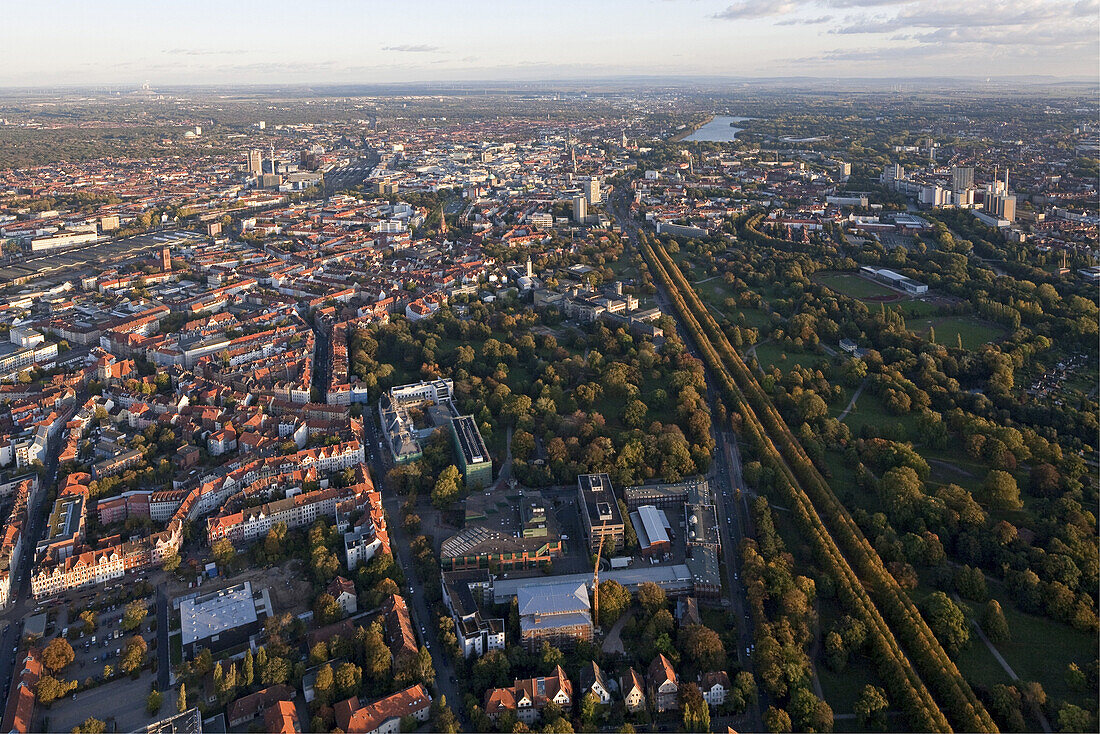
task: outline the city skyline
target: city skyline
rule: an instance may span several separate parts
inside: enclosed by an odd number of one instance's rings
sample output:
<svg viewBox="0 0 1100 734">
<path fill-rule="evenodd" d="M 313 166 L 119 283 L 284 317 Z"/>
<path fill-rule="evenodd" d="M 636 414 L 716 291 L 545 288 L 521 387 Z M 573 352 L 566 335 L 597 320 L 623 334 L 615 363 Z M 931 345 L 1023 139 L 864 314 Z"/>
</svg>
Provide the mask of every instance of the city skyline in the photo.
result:
<svg viewBox="0 0 1100 734">
<path fill-rule="evenodd" d="M 0 87 L 270 84 L 378 83 L 578 80 L 641 76 L 734 78 L 775 77 L 1006 77 L 1017 76 L 1088 77 L 1100 62 L 1100 4 L 1097 0 L 997 2 L 976 7 L 922 0 L 651 0 L 644 2 L 560 3 L 550 7 L 507 8 L 492 2 L 452 4 L 431 1 L 399 6 L 334 0 L 298 7 L 288 2 L 221 4 L 194 2 L 186 12 L 120 0 L 88 6 L 62 1 L 7 8 L 5 30 L 0 31 Z M 48 37 L 42 19 L 49 18 Z"/>
</svg>

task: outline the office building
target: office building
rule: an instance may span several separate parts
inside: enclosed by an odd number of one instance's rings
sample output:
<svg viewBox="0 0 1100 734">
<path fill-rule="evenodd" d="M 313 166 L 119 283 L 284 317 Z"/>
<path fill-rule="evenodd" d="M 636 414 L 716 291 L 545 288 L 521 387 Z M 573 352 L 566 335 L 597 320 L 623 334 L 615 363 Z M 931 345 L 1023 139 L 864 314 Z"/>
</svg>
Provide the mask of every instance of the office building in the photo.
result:
<svg viewBox="0 0 1100 734">
<path fill-rule="evenodd" d="M 636 532 L 642 555 L 649 557 L 658 557 L 671 552 L 671 540 L 669 536 L 670 524 L 664 512 L 651 505 L 643 505 L 629 515 Z"/>
<path fill-rule="evenodd" d="M 455 449 L 467 488 L 486 487 L 492 484 L 493 468 L 491 457 L 474 419 L 472 416 L 454 417 L 450 422 L 450 427 Z"/>
<path fill-rule="evenodd" d="M 575 222 L 584 224 L 587 220 L 588 213 L 587 210 L 587 199 L 583 196 L 576 196 L 573 200 L 573 218 Z"/>
<path fill-rule="evenodd" d="M 578 503 L 591 550 L 595 552 L 604 538 L 608 542 L 604 547 L 604 553 L 614 553 L 621 549 L 625 542 L 625 526 L 609 476 L 605 473 L 578 475 Z"/>
<path fill-rule="evenodd" d="M 260 176 L 263 172 L 263 166 L 262 151 L 255 149 L 249 150 L 248 163 L 248 171 L 251 176 Z"/>
</svg>

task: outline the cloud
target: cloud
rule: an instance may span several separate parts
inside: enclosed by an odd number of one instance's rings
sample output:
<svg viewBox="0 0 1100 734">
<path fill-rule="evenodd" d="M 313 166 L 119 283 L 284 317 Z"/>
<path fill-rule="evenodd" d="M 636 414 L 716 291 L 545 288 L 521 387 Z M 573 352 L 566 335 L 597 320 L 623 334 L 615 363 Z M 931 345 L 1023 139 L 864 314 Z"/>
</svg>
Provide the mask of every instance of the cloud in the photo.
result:
<svg viewBox="0 0 1100 734">
<path fill-rule="evenodd" d="M 382 51 L 400 52 L 423 53 L 437 52 L 442 50 L 440 47 L 426 44 L 404 44 L 400 45 L 382 47 Z"/>
<path fill-rule="evenodd" d="M 778 16 L 787 14 L 798 8 L 800 3 L 793 0 L 740 0 L 730 5 L 724 10 L 711 16 L 717 19 L 730 20 L 753 19 Z"/>
<path fill-rule="evenodd" d="M 813 25 L 827 23 L 834 19 L 831 14 L 812 18 L 791 18 L 775 22 L 777 26 Z"/>
<path fill-rule="evenodd" d="M 227 51 L 219 50 L 185 49 L 186 48 L 165 49 L 163 53 L 171 55 L 203 56 L 208 55 L 220 55 L 228 53 Z"/>
</svg>

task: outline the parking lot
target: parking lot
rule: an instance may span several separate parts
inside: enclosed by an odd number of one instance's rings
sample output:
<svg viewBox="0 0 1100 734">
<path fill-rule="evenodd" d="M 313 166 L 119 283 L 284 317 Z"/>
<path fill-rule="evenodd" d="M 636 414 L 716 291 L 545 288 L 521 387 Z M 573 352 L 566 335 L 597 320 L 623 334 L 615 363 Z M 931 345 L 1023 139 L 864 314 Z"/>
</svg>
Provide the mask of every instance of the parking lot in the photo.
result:
<svg viewBox="0 0 1100 734">
<path fill-rule="evenodd" d="M 73 679 L 102 678 L 105 665 L 111 665 L 117 672 L 121 654 L 129 640 L 137 631 L 126 633 L 122 630 L 121 623 L 125 605 L 110 605 L 97 614 L 96 630 L 89 634 L 82 632 L 83 623 L 79 619 L 66 620 L 67 610 L 63 609 L 59 614 L 57 623 L 59 635 L 68 627 L 68 637 L 75 653 L 74 664 L 66 671 Z M 150 652 L 154 651 L 156 634 L 152 630 L 152 621 L 155 617 L 154 597 L 147 597 L 145 601 L 150 611 L 141 624 L 140 630 Z"/>
<path fill-rule="evenodd" d="M 145 727 L 155 717 L 150 717 L 146 711 L 146 701 L 156 677 L 147 671 L 136 680 L 126 675 L 105 684 L 56 701 L 48 708 L 38 706 L 37 721 L 33 730 L 67 732 L 91 716 L 103 721 L 114 720 L 116 731 L 125 732 L 136 731 Z M 176 701 L 170 690 L 164 696 L 164 701 L 158 719 L 174 711 Z"/>
</svg>

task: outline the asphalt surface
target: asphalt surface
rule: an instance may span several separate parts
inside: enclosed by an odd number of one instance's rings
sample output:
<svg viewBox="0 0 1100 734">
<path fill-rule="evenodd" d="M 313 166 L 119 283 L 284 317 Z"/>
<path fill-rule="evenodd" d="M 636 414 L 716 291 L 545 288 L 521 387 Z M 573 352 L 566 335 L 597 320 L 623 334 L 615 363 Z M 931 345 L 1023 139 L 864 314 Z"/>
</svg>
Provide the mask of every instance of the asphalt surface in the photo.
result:
<svg viewBox="0 0 1100 734">
<path fill-rule="evenodd" d="M 5 653 L 10 647 L 13 654 L 0 654 L 0 692 L 5 707 L 10 688 L 22 626 L 24 616 L 34 611 L 35 604 L 30 592 L 30 574 L 35 548 L 45 529 L 48 490 L 56 481 L 59 452 L 63 430 L 59 430 L 56 436 L 47 444 L 46 471 L 38 502 L 29 512 L 30 520 L 20 560 L 14 571 L 19 580 L 12 588 L 9 605 L 0 614 L 0 619 L 6 623 L 0 642 L 0 653 Z M 73 406 L 81 405 L 86 395 L 79 394 Z M 73 407 L 65 420 L 71 418 Z"/>
<path fill-rule="evenodd" d="M 406 577 L 406 588 L 402 590 L 409 608 L 414 627 L 431 654 L 436 674 L 435 684 L 438 692 L 443 694 L 459 722 L 465 725 L 465 713 L 456 680 L 456 672 L 444 650 L 439 637 L 436 618 L 426 601 L 424 582 L 419 578 L 410 548 L 412 537 L 403 527 L 400 521 L 401 498 L 381 489 L 381 482 L 388 468 L 388 461 L 378 448 L 380 439 L 374 414 L 368 405 L 364 405 L 364 432 L 368 447 L 368 462 L 373 478 L 383 495 L 383 503 L 387 518 L 391 547 Z"/>
</svg>

